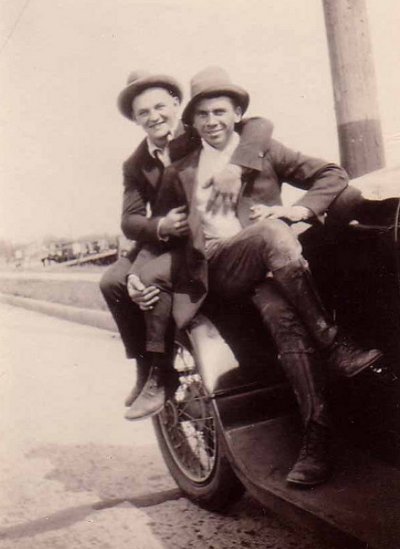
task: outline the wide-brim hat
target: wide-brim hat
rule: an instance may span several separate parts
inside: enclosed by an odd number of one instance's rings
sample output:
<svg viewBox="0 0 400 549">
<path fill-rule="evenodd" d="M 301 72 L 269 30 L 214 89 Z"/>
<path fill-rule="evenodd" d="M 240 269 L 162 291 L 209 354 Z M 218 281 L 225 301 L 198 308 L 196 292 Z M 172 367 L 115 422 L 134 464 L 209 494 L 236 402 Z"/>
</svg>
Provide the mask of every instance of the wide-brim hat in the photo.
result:
<svg viewBox="0 0 400 549">
<path fill-rule="evenodd" d="M 183 94 L 180 84 L 171 76 L 162 74 L 151 74 L 145 71 L 139 70 L 130 73 L 127 79 L 127 85 L 121 92 L 118 97 L 118 107 L 121 113 L 127 118 L 132 119 L 132 102 L 134 98 L 148 88 L 157 87 L 164 88 L 174 96 L 178 97 L 178 98 L 181 103 Z"/>
<path fill-rule="evenodd" d="M 227 72 L 223 69 L 219 67 L 208 67 L 195 75 L 191 81 L 191 98 L 184 110 L 182 115 L 182 119 L 185 124 L 191 125 L 192 123 L 194 108 L 199 100 L 217 95 L 222 95 L 232 97 L 241 108 L 242 114 L 247 110 L 250 100 L 249 95 L 245 89 L 237 85 L 233 84 Z"/>
</svg>

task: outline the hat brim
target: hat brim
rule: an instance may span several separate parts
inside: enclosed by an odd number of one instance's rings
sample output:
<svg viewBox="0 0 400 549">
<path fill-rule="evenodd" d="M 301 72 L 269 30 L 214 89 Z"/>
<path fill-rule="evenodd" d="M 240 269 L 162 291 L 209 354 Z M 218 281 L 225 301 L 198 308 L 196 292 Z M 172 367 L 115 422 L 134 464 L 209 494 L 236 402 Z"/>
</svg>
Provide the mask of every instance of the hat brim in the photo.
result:
<svg viewBox="0 0 400 549">
<path fill-rule="evenodd" d="M 220 86 L 208 87 L 207 90 L 201 92 L 192 97 L 183 111 L 182 118 L 183 124 L 192 125 L 193 121 L 194 108 L 200 100 L 212 97 L 221 96 L 225 96 L 232 97 L 237 102 L 241 109 L 243 115 L 248 107 L 250 98 L 248 93 L 244 89 L 239 86 L 234 85 L 230 85 L 223 87 Z"/>
<path fill-rule="evenodd" d="M 152 75 L 137 80 L 125 87 L 118 96 L 118 107 L 122 115 L 132 120 L 132 102 L 134 98 L 148 88 L 156 87 L 160 87 L 165 89 L 178 98 L 180 102 L 182 101 L 183 93 L 179 83 L 172 77 L 165 75 Z"/>
</svg>

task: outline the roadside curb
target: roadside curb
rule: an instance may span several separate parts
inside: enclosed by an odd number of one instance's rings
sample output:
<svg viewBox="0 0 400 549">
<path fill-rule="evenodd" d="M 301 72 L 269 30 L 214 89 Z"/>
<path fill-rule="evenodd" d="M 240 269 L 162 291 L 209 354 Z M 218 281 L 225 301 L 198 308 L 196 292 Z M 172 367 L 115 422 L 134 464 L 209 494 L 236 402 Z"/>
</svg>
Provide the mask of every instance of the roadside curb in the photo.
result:
<svg viewBox="0 0 400 549">
<path fill-rule="evenodd" d="M 38 312 L 66 320 L 73 322 L 87 325 L 106 330 L 117 332 L 117 327 L 110 313 L 105 311 L 87 309 L 40 300 L 12 295 L 8 294 L 0 293 L 0 302 Z"/>
</svg>

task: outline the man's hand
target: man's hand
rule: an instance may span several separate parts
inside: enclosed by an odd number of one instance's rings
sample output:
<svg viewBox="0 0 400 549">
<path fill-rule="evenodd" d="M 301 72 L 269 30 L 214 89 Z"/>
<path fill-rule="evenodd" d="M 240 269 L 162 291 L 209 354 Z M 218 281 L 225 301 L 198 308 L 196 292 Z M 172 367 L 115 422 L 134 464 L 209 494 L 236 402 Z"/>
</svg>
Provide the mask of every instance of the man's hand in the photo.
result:
<svg viewBox="0 0 400 549">
<path fill-rule="evenodd" d="M 137 275 L 133 274 L 129 274 L 127 280 L 127 290 L 130 297 L 132 301 L 138 305 L 141 310 L 145 311 L 153 309 L 154 305 L 159 299 L 158 295 L 160 292 L 159 288 L 154 286 L 150 286 L 146 287 L 141 281 Z"/>
<path fill-rule="evenodd" d="M 242 183 L 241 179 L 242 171 L 241 167 L 233 164 L 228 164 L 223 170 L 218 173 L 206 184 L 206 188 L 212 185 L 212 192 L 206 207 L 206 211 L 210 211 L 215 214 L 221 207 L 224 212 L 235 208 Z"/>
<path fill-rule="evenodd" d="M 250 220 L 275 219 L 284 219 L 294 223 L 308 219 L 312 216 L 312 212 L 308 208 L 301 206 L 268 206 L 260 204 L 251 207 L 252 212 L 250 215 Z"/>
<path fill-rule="evenodd" d="M 186 206 L 181 206 L 176 208 L 171 209 L 166 216 L 161 219 L 159 227 L 159 233 L 162 238 L 165 238 L 173 236 L 178 238 L 186 236 L 189 232 L 189 227 L 187 219 Z"/>
</svg>

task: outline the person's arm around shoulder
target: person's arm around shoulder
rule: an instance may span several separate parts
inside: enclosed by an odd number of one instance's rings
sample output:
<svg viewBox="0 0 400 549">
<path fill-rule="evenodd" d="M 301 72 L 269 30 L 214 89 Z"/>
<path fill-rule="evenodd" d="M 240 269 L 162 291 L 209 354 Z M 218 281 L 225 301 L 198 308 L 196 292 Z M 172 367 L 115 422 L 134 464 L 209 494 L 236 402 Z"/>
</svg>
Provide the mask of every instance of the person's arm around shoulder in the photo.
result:
<svg viewBox="0 0 400 549">
<path fill-rule="evenodd" d="M 344 169 L 336 164 L 314 157 L 304 155 L 287 147 L 275 140 L 271 140 L 271 145 L 265 160 L 271 163 L 281 183 L 286 182 L 296 187 L 308 191 L 293 205 L 306 208 L 315 216 L 319 216 L 325 213 L 329 206 L 335 199 L 348 185 L 348 176 Z"/>
<path fill-rule="evenodd" d="M 233 154 L 230 163 L 222 170 L 214 176 L 210 183 L 213 187 L 212 192 L 207 207 L 210 210 L 215 211 L 221 208 L 229 208 L 236 206 L 242 183 L 243 169 L 255 169 L 261 171 L 262 167 L 262 160 L 270 146 L 270 142 L 273 130 L 273 124 L 269 120 L 259 117 L 253 117 L 242 121 L 239 127 L 240 141 Z"/>
</svg>

